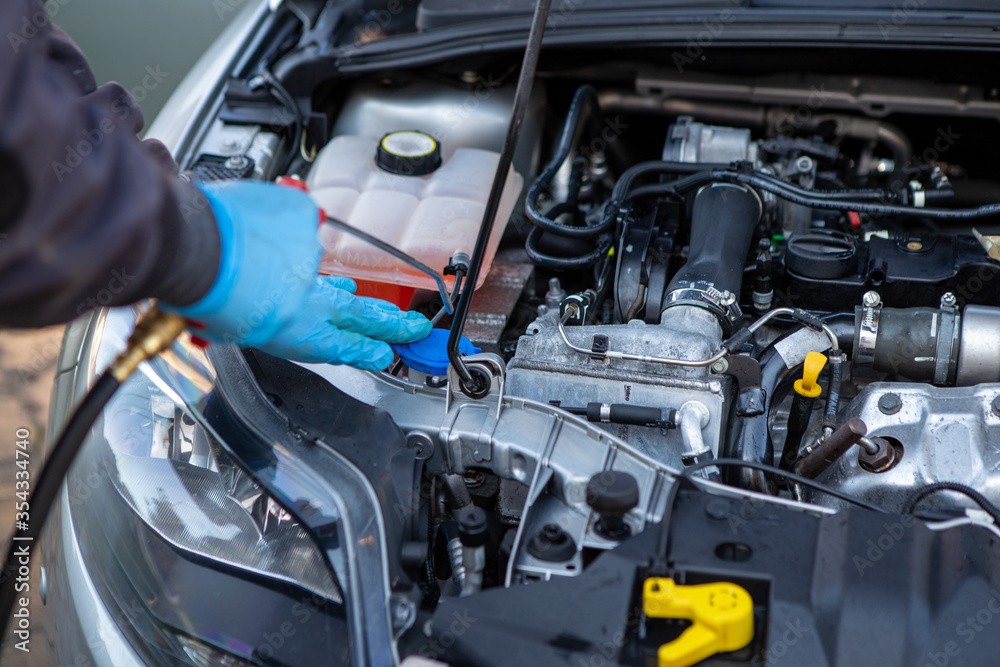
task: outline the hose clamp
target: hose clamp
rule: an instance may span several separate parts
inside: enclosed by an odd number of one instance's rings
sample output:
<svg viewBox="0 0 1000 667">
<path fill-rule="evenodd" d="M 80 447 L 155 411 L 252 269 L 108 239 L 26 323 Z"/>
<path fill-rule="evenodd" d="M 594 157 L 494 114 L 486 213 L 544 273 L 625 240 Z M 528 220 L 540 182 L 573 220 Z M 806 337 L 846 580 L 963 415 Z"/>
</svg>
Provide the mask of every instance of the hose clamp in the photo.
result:
<svg viewBox="0 0 1000 667">
<path fill-rule="evenodd" d="M 874 292 L 865 293 L 861 310 L 861 319 L 857 337 L 858 343 L 856 365 L 872 365 L 874 361 L 880 314 L 882 306 L 881 300 L 878 294 Z"/>
<path fill-rule="evenodd" d="M 728 291 L 720 291 L 712 285 L 702 284 L 697 284 L 690 287 L 684 287 L 673 290 L 666 297 L 664 301 L 664 309 L 676 305 L 693 305 L 708 309 L 731 324 L 741 319 L 743 315 L 735 295 Z"/>
<path fill-rule="evenodd" d="M 953 378 L 960 330 L 960 316 L 956 300 L 953 294 L 949 292 L 942 296 L 940 303 L 941 314 L 937 334 L 933 383 L 939 385 L 943 385 Z"/>
</svg>

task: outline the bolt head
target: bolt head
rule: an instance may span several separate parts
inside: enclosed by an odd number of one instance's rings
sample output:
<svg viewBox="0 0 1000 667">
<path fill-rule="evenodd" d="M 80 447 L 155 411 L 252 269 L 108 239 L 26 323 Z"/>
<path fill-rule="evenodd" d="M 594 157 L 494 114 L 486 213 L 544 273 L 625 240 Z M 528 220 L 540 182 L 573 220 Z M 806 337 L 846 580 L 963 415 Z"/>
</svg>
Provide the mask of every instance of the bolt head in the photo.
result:
<svg viewBox="0 0 1000 667">
<path fill-rule="evenodd" d="M 244 156 L 238 154 L 227 159 L 224 164 L 225 167 L 231 169 L 240 169 L 245 168 L 249 164 L 249 160 Z"/>
<path fill-rule="evenodd" d="M 881 298 L 878 292 L 874 291 L 868 291 L 863 295 L 862 302 L 864 306 L 869 308 L 873 308 L 881 304 Z"/>
<path fill-rule="evenodd" d="M 728 362 L 724 359 L 720 359 L 713 363 L 710 368 L 713 373 L 720 374 L 725 373 L 728 369 Z"/>
<path fill-rule="evenodd" d="M 897 460 L 897 451 L 886 439 L 876 437 L 871 439 L 874 443 L 878 445 L 878 450 L 875 454 L 870 454 L 862 448 L 859 453 L 858 458 L 859 465 L 864 469 L 870 472 L 883 472 L 893 467 Z"/>
<path fill-rule="evenodd" d="M 991 408 L 993 412 L 996 416 L 1000 416 L 1000 394 L 999 396 L 994 397 L 991 403 Z"/>
<path fill-rule="evenodd" d="M 723 520 L 727 518 L 731 515 L 731 509 L 729 501 L 722 498 L 713 498 L 707 502 L 704 508 L 706 515 L 713 519 L 719 520 Z"/>
<path fill-rule="evenodd" d="M 900 395 L 889 392 L 880 396 L 878 402 L 878 408 L 883 414 L 890 415 L 898 413 L 902 406 L 902 401 Z"/>
<path fill-rule="evenodd" d="M 955 295 L 950 292 L 946 292 L 941 296 L 940 303 L 942 308 L 947 308 L 954 307 L 957 303 L 957 299 Z"/>
</svg>

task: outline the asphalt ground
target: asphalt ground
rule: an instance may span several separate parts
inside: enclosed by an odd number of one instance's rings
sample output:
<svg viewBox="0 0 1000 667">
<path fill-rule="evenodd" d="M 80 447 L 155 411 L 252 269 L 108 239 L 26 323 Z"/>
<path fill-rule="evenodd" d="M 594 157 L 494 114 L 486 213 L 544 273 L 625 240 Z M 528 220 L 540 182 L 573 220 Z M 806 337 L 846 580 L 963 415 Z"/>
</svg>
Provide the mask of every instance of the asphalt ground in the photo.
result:
<svg viewBox="0 0 1000 667">
<path fill-rule="evenodd" d="M 33 331 L 0 330 L 0 538 L 4 551 L 14 527 L 17 497 L 16 472 L 27 469 L 29 479 L 40 471 L 47 436 L 46 425 L 50 396 L 63 327 L 54 327 Z M 11 630 L 5 631 L 0 661 L 4 667 L 40 667 L 52 664 L 47 645 L 48 635 L 42 619 L 43 614 L 41 602 L 37 595 L 39 576 L 36 562 L 27 582 L 30 588 L 31 601 L 28 607 L 31 622 L 28 652 L 14 649 Z M 28 441 L 24 449 L 18 448 L 17 441 Z"/>
</svg>

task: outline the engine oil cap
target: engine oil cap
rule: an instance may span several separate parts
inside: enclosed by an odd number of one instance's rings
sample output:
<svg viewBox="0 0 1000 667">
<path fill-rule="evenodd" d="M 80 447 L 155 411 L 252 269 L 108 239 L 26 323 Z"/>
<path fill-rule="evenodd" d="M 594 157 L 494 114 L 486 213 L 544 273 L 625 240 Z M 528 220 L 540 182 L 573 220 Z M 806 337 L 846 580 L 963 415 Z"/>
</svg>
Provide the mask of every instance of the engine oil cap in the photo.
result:
<svg viewBox="0 0 1000 667">
<path fill-rule="evenodd" d="M 793 234 L 788 238 L 785 253 L 784 262 L 787 269 L 801 276 L 817 280 L 830 280 L 843 278 L 856 272 L 859 264 L 857 248 L 853 239 L 842 232 L 817 230 L 802 234 Z"/>
<path fill-rule="evenodd" d="M 441 376 L 446 374 L 449 363 L 447 353 L 447 345 L 450 331 L 446 329 L 432 329 L 431 333 L 422 340 L 411 343 L 391 345 L 392 349 L 397 353 L 404 364 L 411 369 L 431 375 Z M 480 353 L 481 349 L 474 346 L 464 335 L 460 340 L 459 351 L 464 356 L 472 355 Z"/>
<path fill-rule="evenodd" d="M 375 160 L 378 168 L 393 174 L 405 176 L 421 176 L 434 172 L 442 163 L 440 143 L 428 134 L 415 130 L 403 130 L 389 133 L 383 136 L 378 145 Z"/>
</svg>

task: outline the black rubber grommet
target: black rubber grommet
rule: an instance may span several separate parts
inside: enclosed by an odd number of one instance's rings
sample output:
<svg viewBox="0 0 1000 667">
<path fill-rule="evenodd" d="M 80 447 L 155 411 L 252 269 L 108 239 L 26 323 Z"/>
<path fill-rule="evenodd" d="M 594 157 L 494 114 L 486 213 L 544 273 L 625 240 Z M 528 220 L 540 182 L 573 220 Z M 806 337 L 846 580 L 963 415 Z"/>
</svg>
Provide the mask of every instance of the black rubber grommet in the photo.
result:
<svg viewBox="0 0 1000 667">
<path fill-rule="evenodd" d="M 468 383 L 464 382 L 460 382 L 460 388 L 465 395 L 475 400 L 482 399 L 488 395 L 492 384 L 492 378 L 487 371 L 476 366 L 469 366 L 468 369 L 472 377 L 472 381 Z"/>
</svg>

